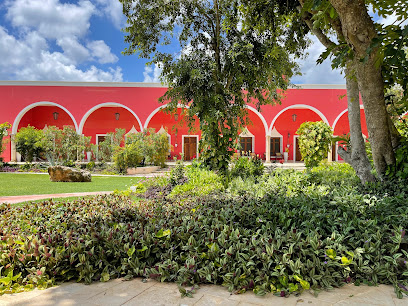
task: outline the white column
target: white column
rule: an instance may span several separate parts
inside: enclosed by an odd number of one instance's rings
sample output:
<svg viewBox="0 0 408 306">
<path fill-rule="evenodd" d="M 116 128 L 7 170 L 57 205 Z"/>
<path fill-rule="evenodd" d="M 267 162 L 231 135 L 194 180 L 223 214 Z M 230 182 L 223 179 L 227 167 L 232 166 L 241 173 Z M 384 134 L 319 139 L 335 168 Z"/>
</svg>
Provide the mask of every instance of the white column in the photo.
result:
<svg viewBox="0 0 408 306">
<path fill-rule="evenodd" d="M 270 136 L 266 136 L 266 161 L 264 162 L 269 163 L 270 163 L 270 138 L 271 138 Z"/>
<path fill-rule="evenodd" d="M 16 162 L 17 160 L 17 158 L 16 145 L 14 141 L 14 136 L 16 135 L 12 134 L 10 138 L 11 140 L 11 160 L 12 162 Z"/>
<path fill-rule="evenodd" d="M 332 162 L 332 147 L 333 147 L 331 144 L 330 149 L 328 153 L 328 162 Z"/>
</svg>

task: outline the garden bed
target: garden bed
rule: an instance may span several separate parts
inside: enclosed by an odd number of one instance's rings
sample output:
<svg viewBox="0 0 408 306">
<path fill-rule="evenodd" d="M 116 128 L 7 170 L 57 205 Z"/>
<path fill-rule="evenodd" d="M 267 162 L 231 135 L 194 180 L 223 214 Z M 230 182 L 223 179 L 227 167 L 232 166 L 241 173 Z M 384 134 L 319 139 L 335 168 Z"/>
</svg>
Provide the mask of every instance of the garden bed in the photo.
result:
<svg viewBox="0 0 408 306">
<path fill-rule="evenodd" d="M 3 238 L 0 244 L 2 275 L 14 280 L 0 286 L 2 293 L 29 289 L 34 286 L 47 287 L 58 282 L 70 280 L 89 282 L 121 277 L 130 278 L 138 276 L 176 282 L 181 285 L 194 287 L 202 283 L 222 284 L 231 291 L 239 293 L 250 290 L 260 295 L 270 292 L 282 296 L 307 290 L 317 292 L 324 288 L 340 287 L 346 283 L 393 284 L 399 297 L 406 291 L 408 274 L 407 265 L 408 256 L 405 232 L 408 222 L 407 192 L 401 187 L 398 192 L 381 193 L 358 189 L 358 180 L 347 165 L 336 165 L 303 173 L 278 169 L 260 177 L 232 178 L 228 186 L 222 183 L 225 179 L 203 169 L 191 167 L 187 172 L 176 166 L 169 180 L 162 178 L 155 180 L 146 179 L 137 184 L 136 193 L 127 193 L 61 203 L 46 201 L 20 207 L 1 205 L 0 231 Z M 192 294 L 181 287 L 182 294 Z"/>
</svg>

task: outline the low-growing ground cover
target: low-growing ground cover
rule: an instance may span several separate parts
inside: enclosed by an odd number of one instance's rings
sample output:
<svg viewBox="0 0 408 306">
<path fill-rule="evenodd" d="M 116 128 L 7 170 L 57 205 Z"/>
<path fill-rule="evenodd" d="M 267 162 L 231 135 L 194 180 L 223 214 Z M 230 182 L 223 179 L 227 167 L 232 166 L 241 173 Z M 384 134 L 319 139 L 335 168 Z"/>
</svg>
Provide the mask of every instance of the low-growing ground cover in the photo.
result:
<svg viewBox="0 0 408 306">
<path fill-rule="evenodd" d="M 87 282 L 104 281 L 118 277 L 130 278 L 137 276 L 177 282 L 183 294 L 190 295 L 193 290 L 185 290 L 182 286 L 196 287 L 200 283 L 222 284 L 233 292 L 253 291 L 257 294 L 273 293 L 281 296 L 310 289 L 316 292 L 324 288 L 337 287 L 349 282 L 370 284 L 393 284 L 400 298 L 408 285 L 408 246 L 405 234 L 408 222 L 407 187 L 402 184 L 397 188 L 387 191 L 360 187 L 353 171 L 347 165 L 321 166 L 305 173 L 277 169 L 259 178 L 233 178 L 228 187 L 218 184 L 223 178 L 199 168 L 184 171 L 180 166 L 169 179 L 149 180 L 137 185 L 131 196 L 117 194 L 61 203 L 48 201 L 17 207 L 0 205 L 0 268 L 0 293 L 29 289 L 34 286 L 45 287 L 61 281 L 74 280 Z M 178 187 L 186 184 L 200 173 L 207 178 L 185 189 Z M 207 184 L 214 187 L 209 193 Z"/>
<path fill-rule="evenodd" d="M 66 193 L 84 192 L 103 191 L 112 191 L 116 189 L 123 190 L 140 180 L 142 178 L 134 177 L 122 177 L 92 176 L 92 182 L 86 183 L 53 182 L 51 182 L 48 175 L 37 174 L 9 173 L 0 173 L 0 196 L 13 196 L 20 195 L 43 194 Z"/>
</svg>

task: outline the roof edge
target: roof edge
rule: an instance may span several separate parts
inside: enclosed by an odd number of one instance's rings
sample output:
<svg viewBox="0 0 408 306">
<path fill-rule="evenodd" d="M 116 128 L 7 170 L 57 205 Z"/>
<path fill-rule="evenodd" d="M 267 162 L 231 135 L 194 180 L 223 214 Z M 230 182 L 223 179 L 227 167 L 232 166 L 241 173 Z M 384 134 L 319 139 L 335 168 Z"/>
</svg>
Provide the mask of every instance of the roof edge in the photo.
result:
<svg viewBox="0 0 408 306">
<path fill-rule="evenodd" d="M 81 82 L 59 81 L 14 81 L 0 80 L 0 86 L 53 86 L 76 87 L 147 87 L 164 88 L 169 87 L 160 83 L 134 82 Z M 293 84 L 288 88 L 295 89 L 346 89 L 346 84 Z"/>
</svg>

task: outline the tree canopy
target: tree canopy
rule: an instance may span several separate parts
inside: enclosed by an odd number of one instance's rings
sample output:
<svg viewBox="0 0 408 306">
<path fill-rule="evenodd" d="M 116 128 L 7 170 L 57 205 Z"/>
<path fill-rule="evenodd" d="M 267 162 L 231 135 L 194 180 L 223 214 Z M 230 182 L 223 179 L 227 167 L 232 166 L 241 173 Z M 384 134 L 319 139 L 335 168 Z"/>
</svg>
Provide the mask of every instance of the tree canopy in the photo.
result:
<svg viewBox="0 0 408 306">
<path fill-rule="evenodd" d="M 121 0 L 128 23 L 125 40 L 129 45 L 124 54 L 138 53 L 140 57 L 152 59 L 150 63 L 158 64 L 162 69 L 161 80 L 170 87 L 161 99 L 162 102 L 169 102 L 170 108 L 174 110 L 180 104 L 189 107 L 186 111 L 191 119 L 195 114 L 200 120 L 200 128 L 202 132 L 201 149 L 201 158 L 210 168 L 226 170 L 238 135 L 238 129 L 245 121 L 245 106 L 247 101 L 253 102 L 258 106 L 280 100 L 279 90 L 287 89 L 290 77 L 298 71 L 294 57 L 302 55 L 299 50 L 307 45 L 303 35 L 298 36 L 280 1 L 268 1 L 269 20 L 260 25 L 250 21 L 256 15 L 249 13 L 258 7 L 247 5 L 251 2 L 238 0 L 216 0 L 212 1 L 192 0 L 178 0 L 174 1 L 160 0 Z"/>
</svg>

